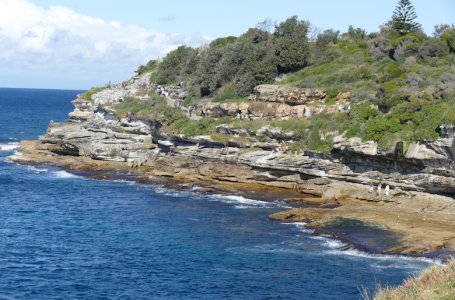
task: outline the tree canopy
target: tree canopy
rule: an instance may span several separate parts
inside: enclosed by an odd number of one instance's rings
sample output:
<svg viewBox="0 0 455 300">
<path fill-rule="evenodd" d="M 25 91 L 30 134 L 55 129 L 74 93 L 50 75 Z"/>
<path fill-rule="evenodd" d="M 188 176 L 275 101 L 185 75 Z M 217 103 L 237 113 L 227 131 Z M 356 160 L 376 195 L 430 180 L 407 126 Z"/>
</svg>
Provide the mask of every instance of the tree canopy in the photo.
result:
<svg viewBox="0 0 455 300">
<path fill-rule="evenodd" d="M 417 32 L 421 31 L 421 25 L 414 20 L 418 17 L 410 0 L 399 0 L 398 4 L 397 4 L 393 13 L 392 20 L 392 28 L 399 32 L 401 36 L 412 32 Z"/>
</svg>

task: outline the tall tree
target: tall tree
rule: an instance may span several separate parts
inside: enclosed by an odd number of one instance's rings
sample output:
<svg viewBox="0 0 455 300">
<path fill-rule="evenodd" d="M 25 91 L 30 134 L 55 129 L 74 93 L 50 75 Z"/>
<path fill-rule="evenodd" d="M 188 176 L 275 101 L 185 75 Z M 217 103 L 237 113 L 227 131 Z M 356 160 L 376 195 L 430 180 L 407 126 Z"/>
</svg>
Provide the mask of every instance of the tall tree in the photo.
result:
<svg viewBox="0 0 455 300">
<path fill-rule="evenodd" d="M 277 65 L 279 73 L 285 73 L 298 70 L 304 67 L 308 64 L 309 54 L 309 48 L 307 35 L 309 30 L 310 24 L 306 21 L 301 21 L 297 19 L 297 15 L 289 18 L 275 27 L 274 37 L 275 53 L 277 57 Z"/>
<path fill-rule="evenodd" d="M 417 22 L 415 20 L 417 17 L 415 10 L 410 0 L 399 0 L 398 4 L 397 4 L 393 13 L 392 20 L 392 28 L 398 31 L 402 35 L 412 32 L 416 32 L 421 31 L 421 25 Z"/>
</svg>

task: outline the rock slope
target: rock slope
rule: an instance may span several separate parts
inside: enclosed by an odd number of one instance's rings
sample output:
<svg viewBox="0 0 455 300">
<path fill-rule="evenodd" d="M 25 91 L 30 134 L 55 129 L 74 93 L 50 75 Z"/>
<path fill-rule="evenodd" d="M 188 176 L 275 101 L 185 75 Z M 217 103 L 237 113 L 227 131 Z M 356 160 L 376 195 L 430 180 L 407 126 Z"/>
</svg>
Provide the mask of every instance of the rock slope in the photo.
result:
<svg viewBox="0 0 455 300">
<path fill-rule="evenodd" d="M 92 96 L 93 102 L 80 98 L 73 101 L 75 110 L 69 114 L 69 119 L 61 123 L 50 123 L 47 132 L 39 141 L 22 143 L 23 156 L 11 158 L 22 163 L 47 163 L 72 168 L 115 169 L 140 172 L 149 178 L 168 178 L 195 183 L 203 181 L 228 190 L 245 188 L 260 191 L 288 191 L 289 200 L 301 200 L 324 207 L 325 211 L 315 214 L 318 220 L 330 220 L 326 216 L 336 217 L 343 216 L 385 225 L 392 230 L 406 233 L 402 249 L 388 249 L 393 252 L 412 253 L 426 253 L 443 249 L 455 250 L 455 234 L 449 233 L 449 227 L 455 225 L 453 198 L 420 193 L 455 194 L 454 143 L 455 130 L 449 126 L 442 128 L 441 139 L 432 143 L 424 142 L 411 145 L 406 153 L 378 153 L 375 143 L 339 137 L 335 148 L 330 155 L 307 152 L 303 153 L 292 153 L 280 150 L 280 141 L 290 137 L 283 133 L 278 134 L 270 128 L 263 129 L 265 136 L 267 130 L 273 133 L 270 143 L 257 143 L 248 148 L 243 148 L 234 143 L 222 144 L 202 136 L 190 138 L 178 135 L 169 135 L 160 131 L 161 124 L 157 122 L 126 118 L 120 119 L 113 112 L 112 105 L 130 96 L 144 93 L 148 79 L 147 74 L 119 85 L 115 85 Z M 307 212 L 304 210 L 273 216 L 277 219 L 308 221 Z M 417 233 L 411 228 L 423 228 L 425 222 L 415 213 L 423 211 L 433 227 Z M 400 226 L 393 225 L 397 213 L 415 221 Z M 392 187 L 390 195 L 371 191 L 379 185 Z M 234 128 L 220 127 L 220 131 L 233 134 Z M 439 228 L 444 234 L 434 235 Z M 418 241 L 426 240 L 420 247 Z M 317 199 L 307 197 L 313 194 Z"/>
</svg>

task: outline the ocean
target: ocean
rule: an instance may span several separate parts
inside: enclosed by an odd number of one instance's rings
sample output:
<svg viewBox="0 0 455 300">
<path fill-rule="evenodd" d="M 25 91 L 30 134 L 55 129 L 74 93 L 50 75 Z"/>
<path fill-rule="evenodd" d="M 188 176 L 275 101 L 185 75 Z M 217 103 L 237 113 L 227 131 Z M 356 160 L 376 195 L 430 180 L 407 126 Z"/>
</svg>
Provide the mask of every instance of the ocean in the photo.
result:
<svg viewBox="0 0 455 300">
<path fill-rule="evenodd" d="M 124 180 L 98 180 L 82 177 L 54 167 L 17 165 L 8 161 L 7 157 L 14 154 L 18 142 L 25 139 L 35 139 L 45 133 L 49 120 L 62 121 L 72 109 L 71 100 L 82 91 L 59 90 L 12 89 L 0 88 L 0 227 L 0 299 L 361 299 L 362 288 L 374 290 L 377 285 L 395 286 L 434 262 L 427 259 L 368 254 L 325 236 L 317 236 L 302 223 L 284 224 L 269 220 L 269 214 L 285 209 L 289 205 L 277 199 L 273 202 L 258 201 L 237 196 L 199 194 L 196 190 L 175 190 L 159 185 L 146 185 Z"/>
</svg>

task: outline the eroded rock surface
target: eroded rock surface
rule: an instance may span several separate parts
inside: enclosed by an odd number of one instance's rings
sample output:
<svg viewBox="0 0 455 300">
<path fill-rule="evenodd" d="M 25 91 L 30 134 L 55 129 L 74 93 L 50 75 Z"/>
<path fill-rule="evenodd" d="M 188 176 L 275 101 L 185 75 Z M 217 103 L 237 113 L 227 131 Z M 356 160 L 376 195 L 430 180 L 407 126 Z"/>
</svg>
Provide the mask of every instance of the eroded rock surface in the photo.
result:
<svg viewBox="0 0 455 300">
<path fill-rule="evenodd" d="M 400 231 L 410 230 L 403 241 L 404 249 L 395 251 L 407 253 L 423 253 L 446 247 L 455 250 L 454 237 L 449 232 L 449 227 L 454 228 L 454 202 L 451 198 L 422 193 L 434 193 L 455 194 L 454 135 L 453 127 L 448 126 L 441 128 L 441 138 L 434 142 L 427 142 L 410 147 L 406 155 L 398 156 L 393 153 L 380 153 L 373 142 L 363 142 L 359 139 L 346 139 L 341 136 L 331 154 L 320 154 L 311 152 L 293 153 L 280 147 L 283 141 L 291 141 L 295 138 L 291 132 L 284 132 L 272 126 L 265 126 L 256 132 L 227 125 L 219 125 L 216 132 L 227 135 L 243 135 L 259 139 L 247 145 L 240 145 L 233 142 L 215 142 L 208 136 L 188 137 L 163 133 L 158 122 L 128 118 L 120 119 L 113 112 L 112 105 L 131 92 L 143 94 L 142 86 L 146 77 L 139 77 L 120 86 L 127 92 L 118 92 L 119 86 L 94 94 L 92 102 L 79 98 L 73 101 L 75 108 L 66 122 L 50 123 L 47 133 L 38 141 L 22 143 L 21 150 L 24 156 L 12 157 L 17 162 L 51 164 L 71 168 L 133 170 L 151 178 L 172 178 L 188 182 L 208 182 L 212 185 L 259 191 L 270 190 L 288 191 L 294 193 L 292 201 L 312 195 L 320 199 L 307 200 L 310 204 L 324 206 L 324 210 L 313 211 L 303 210 L 304 218 L 295 211 L 280 218 L 288 220 L 309 220 L 316 223 L 331 217 L 345 216 L 389 226 L 391 230 Z M 251 113 L 251 107 L 240 104 L 218 105 L 228 114 Z M 378 185 L 390 187 L 390 195 L 373 193 Z M 431 244 L 432 226 L 440 231 L 439 238 Z M 425 219 L 430 221 L 430 227 L 417 232 L 411 231 L 414 227 L 423 228 Z M 321 91 L 311 95 L 305 94 L 308 99 L 325 97 Z M 420 248 L 414 243 L 425 236 L 428 241 Z M 285 105 L 275 102 L 254 102 L 263 105 Z M 390 225 L 398 219 L 403 220 L 400 226 Z M 402 217 L 413 221 L 408 223 Z"/>
</svg>

